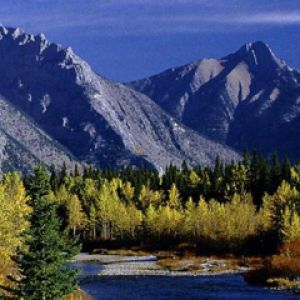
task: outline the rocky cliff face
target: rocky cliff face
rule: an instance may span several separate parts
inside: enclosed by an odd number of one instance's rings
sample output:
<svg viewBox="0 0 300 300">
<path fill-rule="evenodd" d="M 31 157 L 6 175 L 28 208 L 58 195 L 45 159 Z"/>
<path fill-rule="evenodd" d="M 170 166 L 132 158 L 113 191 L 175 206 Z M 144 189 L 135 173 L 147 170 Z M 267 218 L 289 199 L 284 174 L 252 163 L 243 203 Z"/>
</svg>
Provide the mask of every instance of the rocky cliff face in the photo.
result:
<svg viewBox="0 0 300 300">
<path fill-rule="evenodd" d="M 26 118 L 33 121 L 37 129 L 46 134 L 53 140 L 64 146 L 74 156 L 82 161 L 100 166 L 148 165 L 160 169 L 171 163 L 180 164 L 184 159 L 193 164 L 200 163 L 206 165 L 212 165 L 217 154 L 225 161 L 239 158 L 238 154 L 232 150 L 208 139 L 183 125 L 165 112 L 154 102 L 146 96 L 134 90 L 119 83 L 108 80 L 95 74 L 87 63 L 74 54 L 72 50 L 50 42 L 42 35 L 36 36 L 26 33 L 20 29 L 0 27 L 0 93 L 4 104 L 12 105 Z M 12 127 L 26 135 L 18 120 Z"/>
<path fill-rule="evenodd" d="M 64 162 L 69 169 L 74 169 L 76 163 L 80 164 L 71 154 L 71 153 L 40 129 L 38 125 L 31 120 L 19 110 L 12 105 L 5 99 L 0 96 L 0 173 L 15 170 L 26 172 L 30 170 L 36 165 L 42 162 L 47 166 L 53 165 L 59 168 Z"/>
<path fill-rule="evenodd" d="M 300 71 L 291 68 L 283 61 L 276 57 L 270 48 L 262 42 L 245 45 L 235 53 L 220 59 L 205 59 L 180 67 L 171 69 L 149 78 L 133 82 L 128 85 L 146 94 L 173 116 L 185 124 L 200 133 L 219 142 L 230 146 L 240 151 L 256 149 L 265 154 L 269 154 L 277 151 L 282 157 L 288 155 L 295 160 L 300 158 L 299 146 L 300 142 L 298 136 L 300 128 Z"/>
</svg>

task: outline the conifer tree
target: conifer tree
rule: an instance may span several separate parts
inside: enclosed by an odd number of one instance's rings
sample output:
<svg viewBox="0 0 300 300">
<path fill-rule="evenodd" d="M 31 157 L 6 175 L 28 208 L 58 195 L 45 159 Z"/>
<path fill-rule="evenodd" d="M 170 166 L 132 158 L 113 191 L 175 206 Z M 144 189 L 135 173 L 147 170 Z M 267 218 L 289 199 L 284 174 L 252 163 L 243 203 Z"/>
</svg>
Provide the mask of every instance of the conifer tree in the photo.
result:
<svg viewBox="0 0 300 300">
<path fill-rule="evenodd" d="M 275 154 L 274 156 L 273 154 L 272 160 L 271 179 L 271 187 L 270 192 L 273 193 L 277 190 L 278 186 L 280 185 L 283 178 L 282 175 L 282 167 L 279 158 L 277 154 Z"/>
<path fill-rule="evenodd" d="M 282 176 L 283 180 L 287 181 L 288 182 L 290 181 L 291 177 L 291 165 L 290 161 L 288 157 L 285 157 L 285 158 L 282 168 Z"/>
<path fill-rule="evenodd" d="M 80 173 L 79 166 L 76 164 L 74 168 L 74 176 L 76 177 L 80 176 Z"/>
<path fill-rule="evenodd" d="M 54 204 L 49 202 L 47 198 L 50 192 L 50 182 L 49 177 L 44 167 L 38 166 L 29 186 L 29 193 L 31 197 L 31 205 L 33 210 L 29 218 L 30 226 L 26 233 L 25 250 L 20 250 L 16 258 L 16 262 L 19 268 L 21 277 L 17 282 L 17 289 L 15 293 L 17 299 L 32 300 L 53 300 L 58 299 L 74 291 L 77 287 L 75 277 L 77 273 L 75 270 L 67 269 L 66 264 L 79 250 L 75 244 L 68 242 L 67 231 L 61 231 L 61 223 L 56 214 L 56 208 Z"/>
</svg>

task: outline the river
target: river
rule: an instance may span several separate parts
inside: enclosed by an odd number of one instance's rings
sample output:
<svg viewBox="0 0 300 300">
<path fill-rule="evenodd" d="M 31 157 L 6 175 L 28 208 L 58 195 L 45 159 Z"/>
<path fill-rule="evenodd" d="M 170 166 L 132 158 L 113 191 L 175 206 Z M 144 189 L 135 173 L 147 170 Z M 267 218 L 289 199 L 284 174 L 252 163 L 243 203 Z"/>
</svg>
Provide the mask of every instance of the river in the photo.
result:
<svg viewBox="0 0 300 300">
<path fill-rule="evenodd" d="M 122 260 L 101 264 L 103 263 L 88 261 L 77 262 L 72 264 L 81 270 L 81 288 L 97 300 L 109 300 L 126 299 L 131 300 L 141 299 L 146 300 L 150 299 L 161 300 L 178 299 L 195 300 L 199 299 L 204 300 L 281 300 L 287 300 L 300 299 L 300 297 L 287 292 L 277 291 L 251 285 L 244 281 L 243 276 L 239 274 L 207 275 L 203 276 L 199 275 L 195 276 L 182 276 L 177 274 L 167 275 L 162 275 L 165 273 L 157 273 L 156 262 L 151 260 L 149 261 Z M 145 268 L 145 272 L 140 271 L 142 266 Z"/>
</svg>

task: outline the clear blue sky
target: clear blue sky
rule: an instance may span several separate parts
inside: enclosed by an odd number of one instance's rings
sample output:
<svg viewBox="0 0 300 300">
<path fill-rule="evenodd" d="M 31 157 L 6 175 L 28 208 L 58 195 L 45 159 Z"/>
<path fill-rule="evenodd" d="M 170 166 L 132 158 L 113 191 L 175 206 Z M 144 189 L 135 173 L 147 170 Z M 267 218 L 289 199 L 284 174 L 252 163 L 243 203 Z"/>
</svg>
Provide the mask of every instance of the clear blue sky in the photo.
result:
<svg viewBox="0 0 300 300">
<path fill-rule="evenodd" d="M 14 27 L 19 26 L 32 33 L 44 32 L 49 39 L 67 46 L 71 46 L 75 52 L 88 61 L 95 71 L 109 78 L 124 81 L 141 78 L 173 66 L 184 64 L 203 57 L 220 57 L 236 50 L 245 43 L 257 40 L 262 40 L 268 43 L 276 54 L 285 60 L 293 67 L 300 67 L 300 0 L 4 0 L 0 0 L 0 23 Z"/>
</svg>

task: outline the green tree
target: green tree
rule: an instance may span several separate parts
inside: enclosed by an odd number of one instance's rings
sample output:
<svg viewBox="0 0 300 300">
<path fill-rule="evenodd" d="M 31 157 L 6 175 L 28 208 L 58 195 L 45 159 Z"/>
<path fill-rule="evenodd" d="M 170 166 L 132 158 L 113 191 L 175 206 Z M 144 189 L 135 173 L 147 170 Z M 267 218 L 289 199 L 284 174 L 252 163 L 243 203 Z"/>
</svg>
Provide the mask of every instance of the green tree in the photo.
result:
<svg viewBox="0 0 300 300">
<path fill-rule="evenodd" d="M 47 198 L 50 192 L 50 182 L 49 177 L 44 167 L 40 166 L 36 168 L 35 173 L 30 182 L 29 191 L 31 198 L 31 205 L 33 210 L 30 216 L 30 226 L 26 233 L 25 249 L 19 251 L 16 261 L 20 271 L 20 280 L 17 281 L 17 288 L 15 292 L 18 299 L 31 300 L 50 300 L 58 299 L 74 291 L 77 287 L 75 278 L 77 273 L 75 270 L 68 269 L 65 267 L 68 261 L 79 251 L 79 247 L 68 241 L 68 236 L 66 231 L 61 232 L 61 223 L 57 216 L 55 204 L 49 202 Z"/>
</svg>

